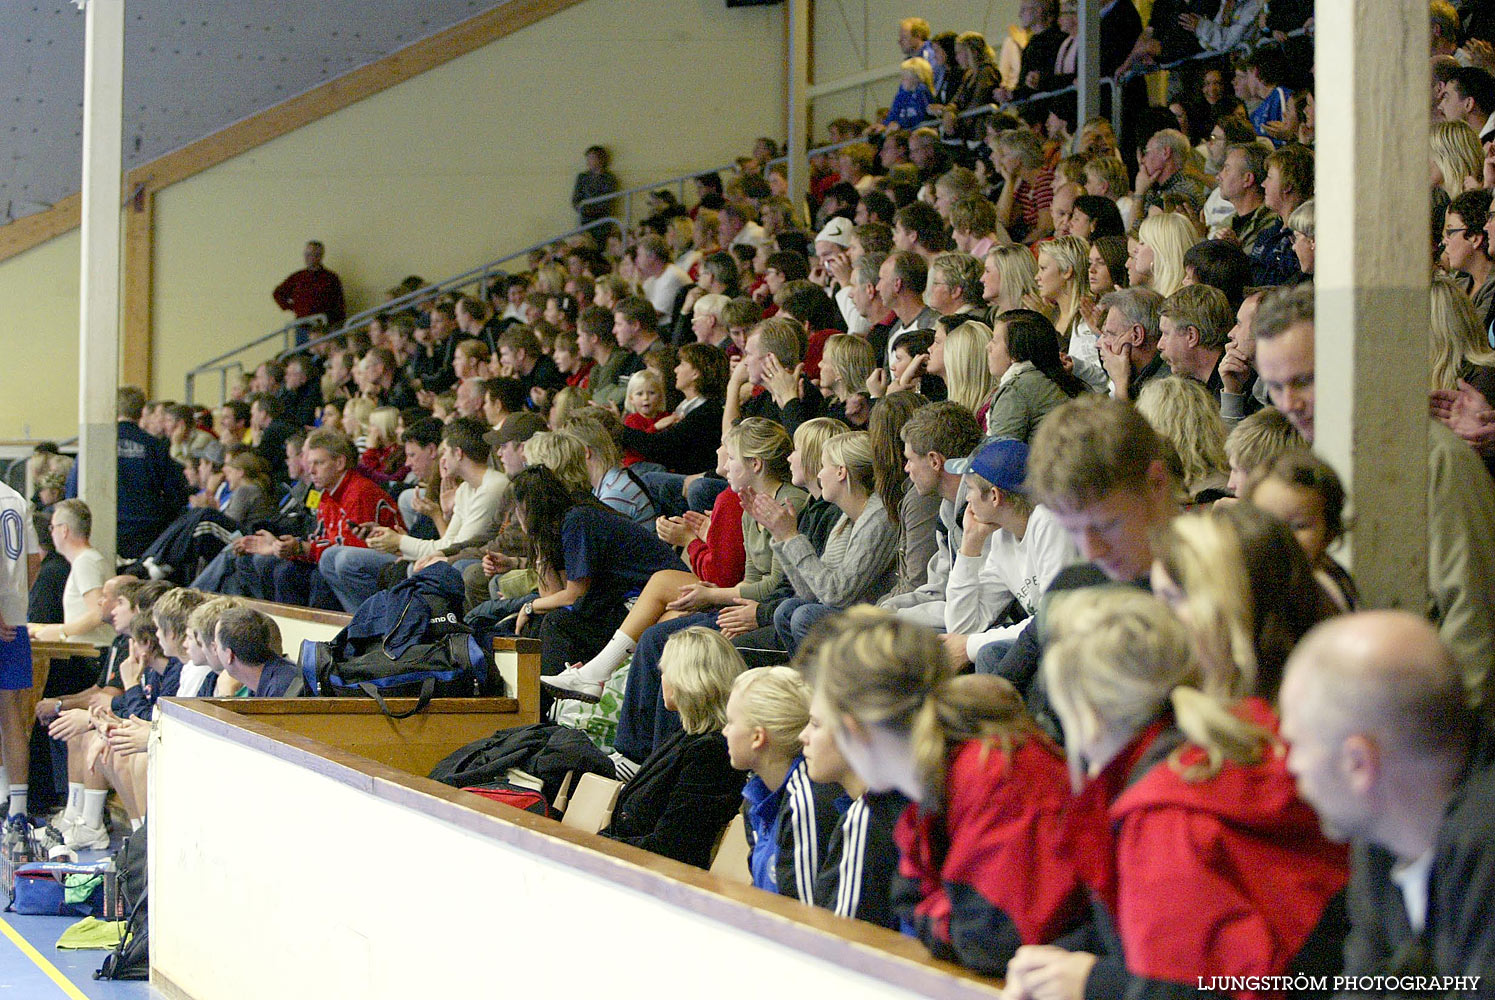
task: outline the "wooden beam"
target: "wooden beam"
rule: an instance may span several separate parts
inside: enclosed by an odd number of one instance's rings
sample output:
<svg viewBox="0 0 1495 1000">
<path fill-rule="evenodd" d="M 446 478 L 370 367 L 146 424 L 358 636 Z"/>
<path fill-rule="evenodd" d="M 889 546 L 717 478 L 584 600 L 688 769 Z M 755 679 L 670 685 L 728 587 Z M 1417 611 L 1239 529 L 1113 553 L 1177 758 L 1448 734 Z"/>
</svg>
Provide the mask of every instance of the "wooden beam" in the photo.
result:
<svg viewBox="0 0 1495 1000">
<path fill-rule="evenodd" d="M 154 196 L 148 189 L 141 187 L 125 208 L 125 219 L 122 340 L 120 352 L 120 384 L 138 386 L 151 396 L 153 337 L 152 309 L 154 240 Z"/>
<path fill-rule="evenodd" d="M 417 42 L 130 171 L 125 179 L 127 191 L 143 185 L 149 194 L 193 176 L 266 143 L 576 5 L 583 0 L 509 0 L 491 10 Z M 58 202 L 50 209 L 0 227 L 0 262 L 78 227 L 80 199 L 75 194 Z"/>
<path fill-rule="evenodd" d="M 55 203 L 51 208 L 16 220 L 0 227 L 0 262 L 13 257 L 77 228 L 81 220 L 81 194 L 72 194 Z"/>
</svg>

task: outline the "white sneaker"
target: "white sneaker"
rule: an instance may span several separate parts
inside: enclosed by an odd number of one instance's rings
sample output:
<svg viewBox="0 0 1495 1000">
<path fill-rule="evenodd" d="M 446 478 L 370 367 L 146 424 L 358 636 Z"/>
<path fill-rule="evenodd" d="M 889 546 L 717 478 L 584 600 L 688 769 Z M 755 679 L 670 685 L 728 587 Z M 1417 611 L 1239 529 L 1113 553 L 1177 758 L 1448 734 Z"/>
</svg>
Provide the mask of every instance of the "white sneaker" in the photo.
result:
<svg viewBox="0 0 1495 1000">
<path fill-rule="evenodd" d="M 586 703 L 595 703 L 599 702 L 605 686 L 603 682 L 595 682 L 584 679 L 578 669 L 568 669 L 558 674 L 541 678 L 541 686 L 558 700 L 574 700 Z"/>
<path fill-rule="evenodd" d="M 48 821 L 50 825 L 65 837 L 76 823 L 76 818 L 68 814 L 66 809 L 62 809 L 53 814 Z"/>
<path fill-rule="evenodd" d="M 105 850 L 110 846 L 111 838 L 109 832 L 102 823 L 96 827 L 79 820 L 64 833 L 64 845 L 75 850 Z"/>
</svg>

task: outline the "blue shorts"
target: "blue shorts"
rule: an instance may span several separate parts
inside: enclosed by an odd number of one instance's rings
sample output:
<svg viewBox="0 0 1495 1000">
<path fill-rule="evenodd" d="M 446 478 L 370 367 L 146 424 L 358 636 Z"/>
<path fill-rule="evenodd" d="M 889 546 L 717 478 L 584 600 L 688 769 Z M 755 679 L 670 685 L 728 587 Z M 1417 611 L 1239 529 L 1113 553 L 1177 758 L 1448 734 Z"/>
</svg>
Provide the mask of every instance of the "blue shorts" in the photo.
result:
<svg viewBox="0 0 1495 1000">
<path fill-rule="evenodd" d="M 8 642 L 0 640 L 0 690 L 28 690 L 33 686 L 32 654 L 29 636 L 24 626 L 18 626 L 15 638 Z"/>
</svg>

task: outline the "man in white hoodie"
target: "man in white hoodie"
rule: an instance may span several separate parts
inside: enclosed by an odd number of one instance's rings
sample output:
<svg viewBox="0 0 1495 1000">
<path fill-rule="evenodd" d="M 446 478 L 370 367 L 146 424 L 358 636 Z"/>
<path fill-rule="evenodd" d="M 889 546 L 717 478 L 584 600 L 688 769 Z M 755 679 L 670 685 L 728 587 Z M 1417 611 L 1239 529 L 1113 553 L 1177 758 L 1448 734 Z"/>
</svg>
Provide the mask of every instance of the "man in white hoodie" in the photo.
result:
<svg viewBox="0 0 1495 1000">
<path fill-rule="evenodd" d="M 1047 509 L 1030 501 L 1024 488 L 1028 445 L 1013 439 L 996 439 L 984 444 L 967 458 L 948 461 L 945 471 L 964 477 L 966 501 L 962 537 L 946 587 L 944 637 L 949 661 L 958 668 L 975 661 L 983 648 L 1000 643 L 1003 650 L 1016 638 L 1052 580 L 1062 568 L 1082 561 L 1068 534 Z"/>
</svg>

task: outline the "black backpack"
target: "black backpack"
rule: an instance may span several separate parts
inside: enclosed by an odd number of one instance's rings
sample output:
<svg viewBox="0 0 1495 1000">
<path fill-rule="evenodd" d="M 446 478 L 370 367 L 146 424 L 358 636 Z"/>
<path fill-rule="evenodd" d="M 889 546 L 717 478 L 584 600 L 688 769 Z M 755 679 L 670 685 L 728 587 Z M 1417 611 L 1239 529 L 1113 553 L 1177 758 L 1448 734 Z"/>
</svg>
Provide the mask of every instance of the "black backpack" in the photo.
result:
<svg viewBox="0 0 1495 1000">
<path fill-rule="evenodd" d="M 503 683 L 491 658 L 472 634 L 460 633 L 447 636 L 435 642 L 412 645 L 398 657 L 391 656 L 382 640 L 358 655 L 340 658 L 334 655 L 332 643 L 303 640 L 298 661 L 307 695 L 328 697 L 367 696 L 376 701 L 383 712 L 393 718 L 407 718 L 423 710 L 434 697 L 492 697 L 502 695 Z M 417 697 L 418 703 L 407 712 L 393 713 L 384 699 L 394 697 Z"/>
<path fill-rule="evenodd" d="M 119 892 L 127 916 L 125 929 L 118 944 L 93 975 L 94 980 L 145 980 L 149 978 L 147 828 L 143 825 L 128 837 L 115 859 Z"/>
</svg>

